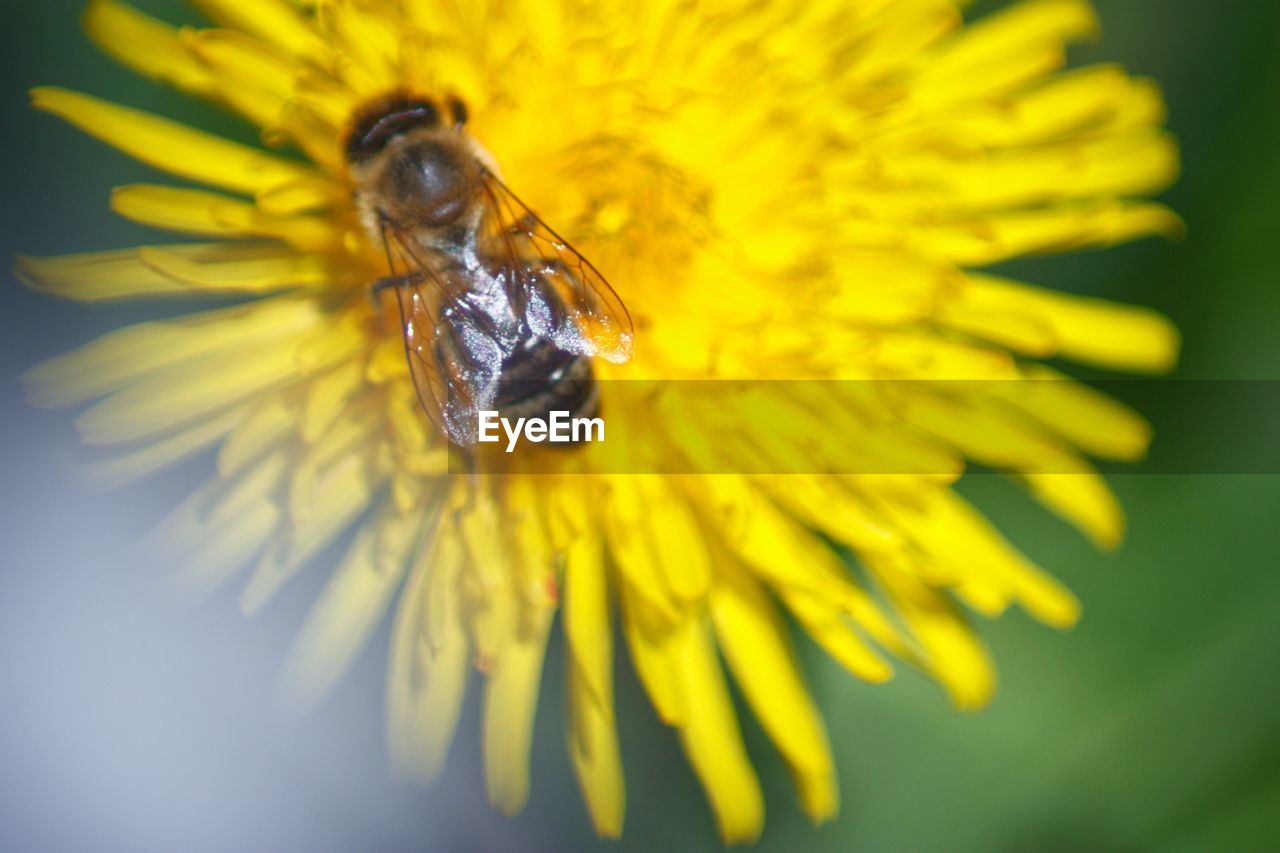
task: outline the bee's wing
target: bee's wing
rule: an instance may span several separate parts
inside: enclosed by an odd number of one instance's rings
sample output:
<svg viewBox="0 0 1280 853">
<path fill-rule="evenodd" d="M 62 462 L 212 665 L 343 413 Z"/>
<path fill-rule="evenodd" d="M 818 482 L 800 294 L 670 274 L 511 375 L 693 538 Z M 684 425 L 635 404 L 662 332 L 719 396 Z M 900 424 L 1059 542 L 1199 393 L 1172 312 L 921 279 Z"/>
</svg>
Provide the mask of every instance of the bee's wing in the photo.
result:
<svg viewBox="0 0 1280 853">
<path fill-rule="evenodd" d="M 407 362 L 421 405 L 437 428 L 454 443 L 466 447 L 475 443 L 478 436 L 478 412 L 494 408 L 504 351 L 493 335 L 490 319 L 468 302 L 469 285 L 460 268 L 435 257 L 424 257 L 396 228 L 384 224 L 384 237 L 396 245 L 396 254 L 411 270 L 399 277 L 395 289 L 400 312 Z"/>
<path fill-rule="evenodd" d="M 524 315 L 534 332 L 553 340 L 561 349 L 581 355 L 598 356 L 616 364 L 630 360 L 633 346 L 633 324 L 625 305 L 595 267 L 537 216 L 495 176 L 485 169 L 482 175 L 488 203 L 480 234 L 487 254 L 505 259 L 505 267 L 511 271 L 508 285 L 513 308 Z"/>
</svg>

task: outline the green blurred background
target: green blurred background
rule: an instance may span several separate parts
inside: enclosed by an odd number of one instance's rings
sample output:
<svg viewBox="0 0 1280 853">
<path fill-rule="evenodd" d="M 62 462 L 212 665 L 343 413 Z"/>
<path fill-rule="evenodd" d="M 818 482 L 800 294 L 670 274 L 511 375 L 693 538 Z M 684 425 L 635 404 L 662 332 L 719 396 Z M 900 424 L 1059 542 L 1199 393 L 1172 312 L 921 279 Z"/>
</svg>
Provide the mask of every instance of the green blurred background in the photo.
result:
<svg viewBox="0 0 1280 853">
<path fill-rule="evenodd" d="M 249 623 L 240 618 L 229 595 L 196 612 L 174 613 L 123 558 L 124 544 L 210 466 L 204 459 L 114 498 L 87 498 L 53 459 L 75 443 L 67 414 L 30 412 L 21 402 L 14 377 L 21 369 L 129 320 L 172 312 L 172 305 L 79 307 L 36 297 L 7 276 L 0 294 L 0 379 L 4 409 L 3 577 L 0 581 L 0 845 L 5 849 L 583 849 L 595 843 L 564 751 L 562 646 L 551 648 L 537 724 L 531 803 L 513 822 L 493 815 L 483 804 L 474 700 L 461 728 L 445 785 L 424 791 L 387 780 L 380 737 L 385 628 L 335 697 L 309 719 L 285 724 L 268 713 L 271 677 L 324 572 L 313 572 L 280 607 Z M 962 485 L 1024 550 L 1068 583 L 1085 603 L 1079 627 L 1059 634 L 1016 613 L 979 626 L 999 661 L 1001 689 L 991 708 L 974 716 L 953 713 L 939 689 L 906 670 L 886 687 L 860 685 L 802 640 L 814 690 L 826 717 L 844 788 L 840 820 L 814 831 L 799 812 L 784 769 L 747 713 L 744 731 L 764 780 L 769 818 L 760 849 L 957 850 L 1280 850 L 1280 533 L 1280 476 L 1114 476 L 1113 483 L 1130 514 L 1130 536 L 1120 552 L 1103 555 L 995 477 L 972 477 Z M 1280 59 L 1280 5 L 1267 0 L 1101 0 L 1104 39 L 1073 53 L 1073 62 L 1116 60 L 1163 83 L 1185 159 L 1184 176 L 1166 198 L 1189 222 L 1189 238 L 1011 265 L 1012 272 L 1052 286 L 1156 306 L 1175 319 L 1186 337 L 1179 377 L 1280 379 Z M 77 29 L 78 2 L 10 3 L 3 32 L 4 249 L 39 254 L 120 247 L 158 238 L 112 217 L 105 206 L 110 186 L 155 178 L 149 171 L 26 107 L 25 89 L 38 83 L 69 86 L 203 124 L 248 141 L 254 133 L 214 111 L 135 79 L 97 54 Z M 656 721 L 625 662 L 620 660 L 619 713 L 629 798 L 624 849 L 717 849 L 708 809 L 671 733 Z M 1156 439 L 1194 453 L 1215 435 L 1212 410 L 1164 412 Z M 194 18 L 174 0 L 140 3 L 174 21 Z"/>
</svg>

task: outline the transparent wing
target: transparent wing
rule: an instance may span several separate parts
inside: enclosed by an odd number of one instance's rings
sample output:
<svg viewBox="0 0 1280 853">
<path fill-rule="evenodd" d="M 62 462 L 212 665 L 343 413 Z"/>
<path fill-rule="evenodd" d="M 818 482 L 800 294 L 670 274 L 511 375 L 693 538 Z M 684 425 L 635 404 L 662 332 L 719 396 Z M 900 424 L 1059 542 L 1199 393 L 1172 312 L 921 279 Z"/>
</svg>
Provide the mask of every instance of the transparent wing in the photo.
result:
<svg viewBox="0 0 1280 853">
<path fill-rule="evenodd" d="M 565 352 L 621 363 L 632 357 L 633 326 L 626 308 L 602 275 L 489 172 L 483 171 L 483 214 L 477 228 L 475 257 L 463 260 L 450 254 L 423 249 L 406 228 L 388 220 L 382 221 L 382 234 L 392 275 L 385 284 L 396 291 L 410 372 L 424 410 L 440 431 L 459 446 L 469 446 L 477 442 L 479 411 L 496 409 L 504 362 L 524 340 L 543 337 Z"/>
<path fill-rule="evenodd" d="M 494 175 L 484 169 L 483 176 L 488 203 L 480 237 L 485 255 L 505 258 L 510 300 L 534 332 L 550 339 L 566 352 L 603 358 L 614 363 L 624 363 L 632 357 L 634 327 L 626 307 L 599 271 L 532 211 Z"/>
<path fill-rule="evenodd" d="M 462 268 L 443 256 L 424 257 L 395 225 L 383 223 L 393 275 L 387 282 L 396 292 L 408 365 L 421 405 L 436 427 L 453 442 L 464 447 L 477 442 L 479 411 L 494 409 L 504 352 L 485 313 L 474 308 L 469 298 L 470 284 Z M 408 265 L 408 272 L 396 271 Z"/>
</svg>

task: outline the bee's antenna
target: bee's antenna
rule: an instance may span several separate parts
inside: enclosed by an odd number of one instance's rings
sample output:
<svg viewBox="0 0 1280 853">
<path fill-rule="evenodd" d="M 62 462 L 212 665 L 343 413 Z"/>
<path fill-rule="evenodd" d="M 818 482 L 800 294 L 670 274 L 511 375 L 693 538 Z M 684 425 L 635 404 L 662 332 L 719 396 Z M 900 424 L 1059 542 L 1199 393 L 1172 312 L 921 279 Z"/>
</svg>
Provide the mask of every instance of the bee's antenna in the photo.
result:
<svg viewBox="0 0 1280 853">
<path fill-rule="evenodd" d="M 460 128 L 466 125 L 469 117 L 469 112 L 464 102 L 458 96 L 450 96 L 448 100 L 449 108 L 454 118 L 455 128 Z"/>
<path fill-rule="evenodd" d="M 388 270 L 388 275 L 374 284 L 370 290 L 370 296 L 374 304 L 375 310 L 380 310 L 382 306 L 381 295 L 390 282 L 396 281 L 398 278 L 388 236 L 388 219 L 379 209 L 378 213 L 379 232 L 387 262 Z"/>
</svg>

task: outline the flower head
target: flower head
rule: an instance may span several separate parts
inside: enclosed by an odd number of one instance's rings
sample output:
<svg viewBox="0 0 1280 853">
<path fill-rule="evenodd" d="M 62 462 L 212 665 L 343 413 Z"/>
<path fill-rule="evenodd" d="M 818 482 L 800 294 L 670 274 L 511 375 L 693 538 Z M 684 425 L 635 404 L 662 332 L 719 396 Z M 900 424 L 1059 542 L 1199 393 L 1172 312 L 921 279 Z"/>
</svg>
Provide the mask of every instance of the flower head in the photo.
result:
<svg viewBox="0 0 1280 853">
<path fill-rule="evenodd" d="M 1010 472 L 1033 495 L 1107 547 L 1122 535 L 1121 511 L 1084 456 L 1131 459 L 1145 451 L 1149 429 L 1135 413 L 1071 381 L 1049 382 L 1031 398 L 905 390 L 892 406 L 849 395 L 788 401 L 799 419 L 817 410 L 859 413 L 837 429 L 809 416 L 802 435 L 762 435 L 770 453 L 821 463 L 833 446 L 888 460 L 884 472 L 853 475 L 699 469 L 696 445 L 724 420 L 653 407 L 603 387 L 609 418 L 626 425 L 628 459 L 685 459 L 680 474 L 607 469 L 586 449 L 456 476 L 446 466 L 450 451 L 419 407 L 396 317 L 369 297 L 388 260 L 357 211 L 344 144 L 368 104 L 397 92 L 465 104 L 468 134 L 489 153 L 504 182 L 605 274 L 636 320 L 635 358 L 622 368 L 596 359 L 601 379 L 1060 379 L 1037 359 L 1059 357 L 1117 369 L 1164 370 L 1175 356 L 1176 332 L 1154 312 L 1055 293 L 976 270 L 1017 256 L 1113 244 L 1179 228 L 1173 213 L 1140 197 L 1165 187 L 1178 171 L 1157 88 L 1108 65 L 1062 72 L 1064 44 L 1093 34 L 1097 23 L 1084 0 L 1024 0 L 971 24 L 951 0 L 828 2 L 440 2 L 436 0 L 196 0 L 216 27 L 177 30 L 114 0 L 94 0 L 85 23 L 104 50 L 141 73 L 222 105 L 262 130 L 262 149 L 88 96 L 50 87 L 34 91 L 35 104 L 185 183 L 119 187 L 111 206 L 130 219 L 199 241 L 19 262 L 24 279 L 44 291 L 81 301 L 207 294 L 237 298 L 230 307 L 125 328 L 31 371 L 26 382 L 37 404 L 91 404 L 76 421 L 85 441 L 109 452 L 90 467 L 107 484 L 125 483 L 203 450 L 216 449 L 217 475 L 173 510 L 154 535 L 187 582 L 211 590 L 249 568 L 241 602 L 253 612 L 346 530 L 356 533 L 299 637 L 283 674 L 283 694 L 296 705 L 315 701 L 333 685 L 395 602 L 388 680 L 388 742 L 396 766 L 427 779 L 441 771 L 468 684 L 484 692 L 484 751 L 490 800 L 510 814 L 528 798 L 530 739 L 545 645 L 557 613 L 568 644 L 569 749 L 598 832 L 617 836 L 623 824 L 623 774 L 613 712 L 614 623 L 659 716 L 676 729 L 727 841 L 754 838 L 763 823 L 762 795 L 742 741 L 725 667 L 789 766 L 804 810 L 817 822 L 835 814 L 839 797 L 825 731 L 791 644 L 788 617 L 857 678 L 886 681 L 896 658 L 931 674 L 961 709 L 982 706 L 995 687 L 991 660 L 962 611 L 994 616 L 1015 603 L 1052 626 L 1070 626 L 1079 608 L 1069 592 L 1025 558 L 951 488 L 969 460 Z"/>
</svg>

